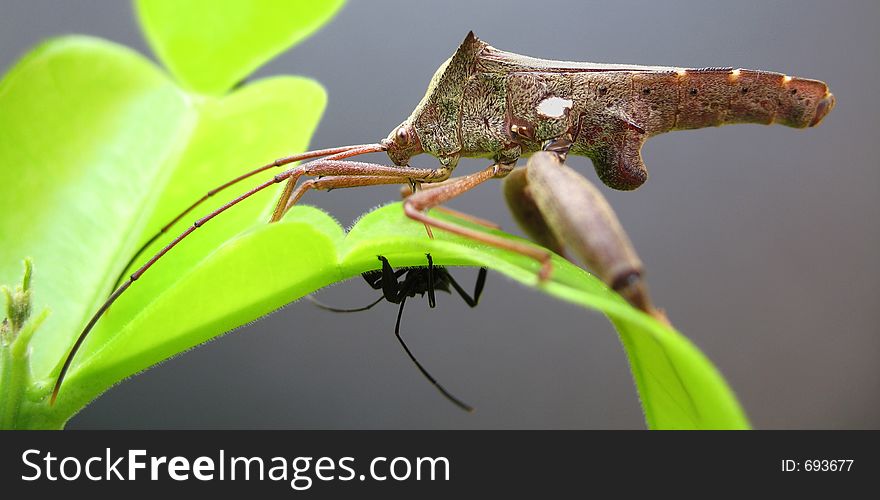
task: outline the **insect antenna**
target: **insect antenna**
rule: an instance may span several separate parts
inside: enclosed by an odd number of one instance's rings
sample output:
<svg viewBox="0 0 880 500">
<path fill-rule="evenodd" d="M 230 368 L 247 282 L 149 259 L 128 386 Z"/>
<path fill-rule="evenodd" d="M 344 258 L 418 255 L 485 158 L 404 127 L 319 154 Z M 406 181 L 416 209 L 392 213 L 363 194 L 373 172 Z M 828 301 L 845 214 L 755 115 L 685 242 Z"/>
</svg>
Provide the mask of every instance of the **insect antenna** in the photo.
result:
<svg viewBox="0 0 880 500">
<path fill-rule="evenodd" d="M 142 253 L 186 215 L 213 196 L 223 190 L 266 170 L 299 161 L 331 155 L 335 155 L 362 150 L 366 151 L 341 157 L 345 158 L 376 151 L 376 144 L 360 144 L 305 152 L 280 158 L 226 182 L 208 191 L 201 197 L 181 212 L 138 248 L 126 265 L 123 267 L 114 283 L 114 287 L 118 286 L 122 280 L 126 271 L 130 268 Z"/>
<path fill-rule="evenodd" d="M 373 302 L 363 307 L 347 309 L 334 307 L 323 303 L 310 294 L 304 297 L 317 307 L 331 312 L 342 313 L 348 313 L 365 311 L 370 309 L 383 300 L 385 296 L 381 296 Z"/>
<path fill-rule="evenodd" d="M 54 385 L 50 400 L 50 405 L 54 405 L 66 374 L 75 356 L 85 339 L 106 310 L 138 279 L 154 264 L 179 243 L 197 229 L 218 215 L 255 194 L 265 189 L 288 179 L 294 174 L 294 170 L 288 170 L 262 183 L 211 212 L 197 221 L 154 255 L 138 269 L 110 295 L 91 318 L 79 335 L 65 358 Z M 328 155 L 328 159 L 338 160 L 366 153 L 384 151 L 386 147 L 379 144 L 349 146 L 327 150 L 314 151 L 282 158 L 248 173 L 220 187 L 226 187 L 269 168 L 294 162 L 300 159 Z M 184 212 L 185 214 L 204 200 L 200 200 Z"/>
</svg>

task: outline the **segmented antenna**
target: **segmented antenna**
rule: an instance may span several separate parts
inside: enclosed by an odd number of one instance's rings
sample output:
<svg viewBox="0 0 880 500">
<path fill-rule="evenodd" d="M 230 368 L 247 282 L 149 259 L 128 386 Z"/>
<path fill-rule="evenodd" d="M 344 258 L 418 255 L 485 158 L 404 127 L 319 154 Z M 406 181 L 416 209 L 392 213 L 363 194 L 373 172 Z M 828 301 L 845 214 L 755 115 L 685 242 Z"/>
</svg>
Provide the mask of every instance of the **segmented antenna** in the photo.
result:
<svg viewBox="0 0 880 500">
<path fill-rule="evenodd" d="M 198 220 L 158 252 L 139 268 L 109 296 L 89 321 L 77 338 L 64 360 L 53 388 L 49 405 L 54 405 L 62 384 L 75 356 L 85 339 L 106 310 L 138 279 L 154 264 L 190 234 L 215 217 L 235 205 L 259 192 L 292 176 L 295 170 L 289 170 L 280 174 L 237 197 Z M 336 160 L 373 152 L 384 151 L 386 146 L 379 144 L 370 144 L 366 145 L 355 145 L 307 152 L 281 158 L 225 183 L 209 192 L 185 210 L 161 230 L 160 235 L 187 213 L 217 192 L 251 176 L 271 168 L 293 163 L 297 161 L 324 156 Z M 138 252 L 139 253 L 158 237 L 158 235 L 150 239 Z"/>
</svg>

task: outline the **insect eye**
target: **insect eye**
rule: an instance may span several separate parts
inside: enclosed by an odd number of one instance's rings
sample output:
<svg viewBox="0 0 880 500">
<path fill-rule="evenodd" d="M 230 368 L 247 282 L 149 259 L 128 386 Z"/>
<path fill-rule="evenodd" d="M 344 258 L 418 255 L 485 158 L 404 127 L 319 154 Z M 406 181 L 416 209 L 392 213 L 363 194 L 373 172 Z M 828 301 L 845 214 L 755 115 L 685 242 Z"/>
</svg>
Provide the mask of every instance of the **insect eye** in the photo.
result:
<svg viewBox="0 0 880 500">
<path fill-rule="evenodd" d="M 407 145 L 410 141 L 410 135 L 408 129 L 405 127 L 399 127 L 397 130 L 395 135 L 397 143 L 402 146 Z"/>
</svg>

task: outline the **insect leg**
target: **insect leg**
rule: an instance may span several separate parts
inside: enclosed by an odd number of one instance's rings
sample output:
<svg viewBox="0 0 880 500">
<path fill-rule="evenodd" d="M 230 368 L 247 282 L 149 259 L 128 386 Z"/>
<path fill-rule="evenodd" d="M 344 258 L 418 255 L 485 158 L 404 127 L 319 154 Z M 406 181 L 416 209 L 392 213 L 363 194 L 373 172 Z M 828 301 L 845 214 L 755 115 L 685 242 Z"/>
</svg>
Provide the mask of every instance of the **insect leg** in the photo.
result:
<svg viewBox="0 0 880 500">
<path fill-rule="evenodd" d="M 453 209 L 445 206 L 436 206 L 432 210 L 448 214 L 460 219 L 491 229 L 500 230 L 501 226 L 498 223 Z"/>
<path fill-rule="evenodd" d="M 563 244 L 558 240 L 551 230 L 536 203 L 529 188 L 526 167 L 514 169 L 503 181 L 503 191 L 508 206 L 518 224 L 532 240 L 560 255 L 565 256 Z"/>
<path fill-rule="evenodd" d="M 381 290 L 383 286 L 383 276 L 381 270 L 373 270 L 362 273 L 363 278 L 372 289 Z M 394 272 L 394 276 L 395 280 L 405 274 L 409 270 L 405 268 L 401 268 Z"/>
<path fill-rule="evenodd" d="M 487 273 L 487 268 L 480 268 L 478 274 L 473 295 L 472 297 L 462 288 L 452 276 L 451 274 L 448 274 L 447 279 L 462 299 L 472 308 L 477 306 L 484 287 Z"/>
<path fill-rule="evenodd" d="M 382 279 L 381 284 L 384 298 L 388 301 L 395 304 L 400 303 L 403 291 L 402 289 L 408 285 L 400 285 L 398 279 L 402 274 L 407 272 L 407 269 L 400 269 L 395 271 L 388 261 L 384 256 L 377 256 L 382 263 Z"/>
<path fill-rule="evenodd" d="M 429 381 L 436 388 L 451 402 L 460 408 L 468 412 L 473 412 L 473 408 L 455 397 L 441 385 L 434 378 L 419 362 L 407 346 L 400 333 L 400 325 L 403 311 L 406 299 L 405 295 L 400 302 L 395 328 L 395 335 L 406 353 L 419 370 Z"/>
<path fill-rule="evenodd" d="M 445 213 L 464 220 L 492 229 L 500 230 L 501 226 L 495 222 L 443 206 L 436 206 L 432 210 Z M 421 185 L 421 190 L 427 190 L 436 188 L 458 180 L 458 178 L 452 178 L 442 182 Z M 407 185 L 401 187 L 401 195 L 404 199 L 412 195 L 414 192 L 411 186 Z"/>
<path fill-rule="evenodd" d="M 432 169 L 392 166 L 371 163 L 328 159 L 321 159 L 304 164 L 290 170 L 290 179 L 284 192 L 280 198 L 269 222 L 277 222 L 292 207 L 307 190 L 351 187 L 384 184 L 403 184 L 414 180 L 422 182 L 431 182 L 445 180 L 451 171 L 445 167 Z M 303 175 L 319 178 L 305 182 L 295 190 L 292 185 Z M 333 183 L 323 182 L 333 177 Z M 359 177 L 369 179 L 360 181 Z"/>
<path fill-rule="evenodd" d="M 553 234 L 557 240 L 573 251 L 598 277 L 623 296 L 634 306 L 658 318 L 662 316 L 653 306 L 645 284 L 642 278 L 643 266 L 633 246 L 609 204 L 599 190 L 577 172 L 561 163 L 558 157 L 551 153 L 540 152 L 533 155 L 527 166 L 527 188 L 546 225 L 543 231 Z"/>
<path fill-rule="evenodd" d="M 435 308 L 436 304 L 435 289 L 435 281 L 433 260 L 430 254 L 426 254 L 427 259 L 428 263 L 428 291 L 427 289 L 429 306 L 431 308 Z"/>
<path fill-rule="evenodd" d="M 181 212 L 144 243 L 133 255 L 127 264 L 123 267 L 114 283 L 114 287 L 118 286 L 125 273 L 144 251 L 185 216 L 204 202 L 216 194 L 237 183 L 269 169 L 289 164 L 298 161 L 325 156 L 336 159 L 341 159 L 367 153 L 380 151 L 385 148 L 378 144 L 366 144 L 310 151 L 280 158 L 272 162 L 239 176 L 212 189 Z"/>
<path fill-rule="evenodd" d="M 444 186 L 415 193 L 404 201 L 404 210 L 407 216 L 424 224 L 500 248 L 519 253 L 537 260 L 541 265 L 539 280 L 544 281 L 549 278 L 552 271 L 551 254 L 545 250 L 534 246 L 506 239 L 471 229 L 452 222 L 432 217 L 426 214 L 426 210 L 443 203 L 496 176 L 500 167 L 494 165 L 480 172 L 458 178 L 457 181 Z"/>
<path fill-rule="evenodd" d="M 396 177 L 372 176 L 345 175 L 337 176 L 333 175 L 305 181 L 296 188 L 290 196 L 289 205 L 285 208 L 284 212 L 288 211 L 309 189 L 325 190 L 368 186 L 394 184 L 398 184 L 407 180 Z"/>
</svg>

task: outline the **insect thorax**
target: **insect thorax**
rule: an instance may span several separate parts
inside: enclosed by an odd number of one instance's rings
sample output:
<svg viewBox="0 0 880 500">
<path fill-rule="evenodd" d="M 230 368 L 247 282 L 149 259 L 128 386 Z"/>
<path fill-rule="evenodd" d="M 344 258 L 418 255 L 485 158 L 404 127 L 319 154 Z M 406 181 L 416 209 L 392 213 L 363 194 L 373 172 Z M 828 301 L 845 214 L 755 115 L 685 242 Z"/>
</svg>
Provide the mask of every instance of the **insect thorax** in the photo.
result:
<svg viewBox="0 0 880 500">
<path fill-rule="evenodd" d="M 456 153 L 466 157 L 486 157 L 502 159 L 509 155 L 525 155 L 540 150 L 545 141 L 569 135 L 572 140 L 581 140 L 574 152 L 584 155 L 591 150 L 595 139 L 601 139 L 602 135 L 597 128 L 608 127 L 608 117 L 625 116 L 630 83 L 629 75 L 624 74 L 599 77 L 593 74 L 524 72 L 504 73 L 478 72 L 468 77 L 461 91 L 460 101 L 444 100 L 444 106 L 426 106 L 416 122 L 425 150 L 437 156 Z M 590 137 L 583 136 L 580 129 L 585 125 L 590 128 Z M 603 118 L 592 121 L 589 117 Z"/>
</svg>

